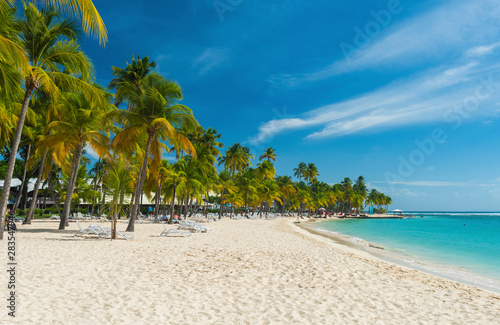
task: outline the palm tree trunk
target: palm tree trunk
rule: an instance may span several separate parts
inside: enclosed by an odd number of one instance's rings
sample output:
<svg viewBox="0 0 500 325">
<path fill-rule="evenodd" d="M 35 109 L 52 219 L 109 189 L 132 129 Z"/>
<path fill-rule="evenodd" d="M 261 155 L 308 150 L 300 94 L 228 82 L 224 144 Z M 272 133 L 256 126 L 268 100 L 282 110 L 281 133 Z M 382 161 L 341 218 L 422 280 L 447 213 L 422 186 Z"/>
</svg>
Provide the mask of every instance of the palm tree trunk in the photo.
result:
<svg viewBox="0 0 500 325">
<path fill-rule="evenodd" d="M 31 144 L 28 145 L 27 153 L 23 169 L 23 173 L 20 190 L 18 196 L 18 197 L 13 207 L 13 210 L 15 214 L 19 206 L 25 191 L 26 185 L 27 164 L 30 157 L 31 149 Z"/>
<path fill-rule="evenodd" d="M 193 206 L 193 196 L 188 196 L 187 201 L 189 202 L 187 208 L 185 212 L 185 218 L 187 218 L 191 217 Z M 189 211 L 189 216 L 188 214 Z"/>
<path fill-rule="evenodd" d="M 58 203 L 55 197 L 55 193 L 54 195 L 52 184 L 51 181 L 52 175 L 52 171 L 51 171 L 48 176 L 48 181 L 47 179 L 48 187 L 51 199 L 54 201 L 54 205 L 55 205 L 59 216 L 62 214 Z"/>
<path fill-rule="evenodd" d="M 139 205 L 140 199 L 142 195 L 142 190 L 145 179 L 148 159 L 150 149 L 154 134 L 149 134 L 144 153 L 144 159 L 141 168 L 140 173 L 136 187 L 134 197 L 135 195 L 135 201 L 130 213 L 130 217 L 128 225 L 126 231 L 129 232 L 134 232 L 135 221 Z"/>
<path fill-rule="evenodd" d="M 3 228 L 8 202 L 8 198 L 10 193 L 10 187 L 18 150 L 25 119 L 28 107 L 29 101 L 33 92 L 36 88 L 35 82 L 26 82 L 26 88 L 24 98 L 23 100 L 20 114 L 18 118 L 18 122 L 14 136 L 9 159 L 6 171 L 2 192 L 0 198 L 0 224 Z M 3 231 L 0 231 L 0 240 L 3 240 Z"/>
<path fill-rule="evenodd" d="M 101 161 L 101 157 L 99 157 L 97 164 L 97 168 L 95 172 L 94 187 L 93 186 L 94 191 L 97 191 L 97 182 L 99 174 L 99 169 Z M 94 210 L 96 203 L 96 197 L 97 196 L 93 195 L 90 214 L 92 215 L 94 214 Z"/>
<path fill-rule="evenodd" d="M 170 209 L 170 215 L 169 222 L 167 223 L 171 224 L 173 223 L 173 219 L 175 206 L 175 202 L 176 188 L 176 182 L 174 179 L 173 186 L 173 192 L 172 201 Z"/>
<path fill-rule="evenodd" d="M 219 220 L 220 220 L 222 216 L 223 202 L 223 191 L 221 191 L 220 201 L 219 212 Z"/>
<path fill-rule="evenodd" d="M 47 190 L 45 190 L 44 195 L 44 199 L 42 209 L 40 209 L 40 213 L 39 216 L 42 217 L 43 215 L 44 210 L 47 208 Z M 46 187 L 48 184 L 48 177 L 44 182 L 42 186 L 42 189 Z"/>
<path fill-rule="evenodd" d="M 162 182 L 161 176 L 160 175 L 160 179 L 157 186 L 155 202 L 155 207 L 154 214 L 155 216 L 159 215 L 160 203 L 160 198 Z"/>
<path fill-rule="evenodd" d="M 34 187 L 33 194 L 28 213 L 26 218 L 23 223 L 24 224 L 30 224 L 34 214 L 35 206 L 38 194 L 39 187 L 43 173 L 43 172 L 45 161 L 48 151 L 46 148 L 40 162 L 40 166 L 38 172 L 37 179 Z"/>
<path fill-rule="evenodd" d="M 62 216 L 60 217 L 60 221 L 59 230 L 64 230 L 68 222 L 68 219 L 71 208 L 71 203 L 76 181 L 77 176 L 80 163 L 81 154 L 82 154 L 83 143 L 79 143 L 78 147 L 75 150 L 72 163 L 70 176 L 66 193 Z"/>
<path fill-rule="evenodd" d="M 206 197 L 205 212 L 204 210 L 205 217 L 207 216 L 208 212 L 209 196 L 209 192 L 207 187 L 206 193 Z"/>
</svg>

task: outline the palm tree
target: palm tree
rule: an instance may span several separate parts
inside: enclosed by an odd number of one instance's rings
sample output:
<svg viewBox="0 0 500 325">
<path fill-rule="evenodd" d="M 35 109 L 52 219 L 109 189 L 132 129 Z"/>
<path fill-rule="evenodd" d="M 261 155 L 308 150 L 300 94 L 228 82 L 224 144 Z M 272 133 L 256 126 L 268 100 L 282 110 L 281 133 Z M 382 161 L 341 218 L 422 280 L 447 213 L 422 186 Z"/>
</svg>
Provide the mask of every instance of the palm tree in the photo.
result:
<svg viewBox="0 0 500 325">
<path fill-rule="evenodd" d="M 296 190 L 293 184 L 292 180 L 290 176 L 276 176 L 276 181 L 279 187 L 282 194 L 283 201 L 282 208 L 282 213 L 286 212 L 285 211 L 286 205 L 286 201 L 290 199 L 296 192 Z"/>
<path fill-rule="evenodd" d="M 305 180 L 309 182 L 310 185 L 316 180 L 319 175 L 318 169 L 317 168 L 314 163 L 308 163 L 306 168 L 302 173 L 303 176 Z"/>
<path fill-rule="evenodd" d="M 304 162 L 300 162 L 297 168 L 294 168 L 294 176 L 298 178 L 300 181 L 304 176 L 304 172 L 306 172 L 307 166 Z"/>
<path fill-rule="evenodd" d="M 270 207 L 274 199 L 282 204 L 281 197 L 280 199 L 281 193 L 280 189 L 278 185 L 275 181 L 270 179 L 266 179 L 261 183 L 260 184 L 257 190 L 260 196 L 261 201 L 262 201 L 261 205 L 261 209 L 259 211 L 262 217 L 262 210 L 265 202 L 266 203 L 267 202 L 269 206 Z"/>
<path fill-rule="evenodd" d="M 249 199 L 256 193 L 257 183 L 255 177 L 255 169 L 248 168 L 236 175 L 235 179 L 235 183 L 240 193 L 242 193 L 244 208 L 245 206 L 245 215 L 248 208 Z"/>
<path fill-rule="evenodd" d="M 131 193 L 134 179 L 131 174 L 130 165 L 127 165 L 126 160 L 117 155 L 108 168 L 104 180 L 106 182 L 109 193 L 113 196 L 109 204 L 110 206 L 110 213 L 112 217 L 112 234 L 111 239 L 116 239 L 116 230 L 117 216 L 122 210 L 125 195 Z"/>
<path fill-rule="evenodd" d="M 276 157 L 278 157 L 275 153 L 275 149 L 274 149 L 270 147 L 265 150 L 264 149 L 264 154 L 260 155 L 259 160 L 265 159 L 276 161 Z"/>
<path fill-rule="evenodd" d="M 91 0 L 48 0 L 54 6 L 61 7 L 59 8 L 64 9 L 69 8 L 76 16 L 81 15 L 82 21 L 82 25 L 85 33 L 89 34 L 96 38 L 98 38 L 100 43 L 103 45 L 107 42 L 107 31 L 103 21 L 94 5 Z M 9 2 L 13 4 L 14 0 L 7 0 Z M 25 3 L 23 0 L 23 4 Z"/>
<path fill-rule="evenodd" d="M 232 180 L 231 179 L 231 175 L 228 170 L 224 170 L 219 172 L 218 179 L 219 179 L 218 184 L 216 187 L 217 192 L 220 193 L 220 202 L 219 215 L 219 219 L 221 219 L 223 211 L 224 197 L 225 193 L 231 193 L 235 191 L 235 187 Z"/>
<path fill-rule="evenodd" d="M 131 84 L 140 90 L 142 81 L 151 73 L 156 66 L 156 61 L 150 61 L 148 55 L 141 60 L 138 54 L 137 61 L 133 55 L 131 65 L 127 61 L 125 69 L 117 67 L 112 67 L 115 78 L 109 84 L 108 88 L 117 90 L 114 104 L 118 107 L 123 100 L 126 100 L 128 86 Z"/>
<path fill-rule="evenodd" d="M 252 165 L 251 164 L 250 160 L 254 158 L 250 152 L 250 148 L 242 146 L 238 143 L 234 143 L 226 152 L 225 156 L 222 156 L 219 160 L 219 166 L 223 163 L 226 170 L 230 171 L 231 175 L 234 176 L 236 172 L 240 171 Z"/>
<path fill-rule="evenodd" d="M 94 101 L 103 104 L 105 100 L 96 89 L 85 81 L 91 79 L 92 67 L 90 62 L 80 49 L 77 43 L 80 34 L 74 22 L 68 19 L 60 20 L 58 12 L 51 8 L 40 11 L 32 4 L 24 5 L 25 18 L 16 22 L 16 28 L 19 32 L 20 44 L 29 59 L 28 69 L 23 70 L 25 89 L 20 112 L 10 151 L 10 155 L 0 202 L 0 223 L 2 223 L 5 214 L 14 166 L 30 98 L 38 88 L 52 97 L 59 95 L 60 87 L 78 89 Z M 64 73 L 60 72 L 61 66 L 65 69 Z M 3 239 L 3 232 L 0 232 L 0 239 Z"/>
<path fill-rule="evenodd" d="M 148 163 L 148 159 L 152 158 L 152 166 L 159 166 L 162 158 L 163 146 L 161 140 L 174 141 L 182 145 L 184 150 L 188 151 L 191 155 L 196 156 L 195 149 L 187 138 L 176 130 L 184 126 L 194 129 L 198 124 L 189 108 L 178 103 L 182 98 L 182 92 L 180 87 L 177 83 L 167 80 L 157 74 L 153 73 L 146 76 L 142 81 L 139 90 L 133 83 L 123 83 L 120 89 L 129 103 L 130 110 L 118 110 L 119 114 L 113 113 L 108 118 L 118 118 L 123 124 L 123 130 L 117 134 L 113 141 L 114 148 L 121 152 L 130 152 L 130 143 L 141 143 L 143 147 L 143 160 L 140 167 L 134 193 L 133 204 L 130 211 L 130 218 L 127 231 L 134 231 L 134 223 L 138 209 L 143 186 L 146 176 Z"/>
<path fill-rule="evenodd" d="M 260 162 L 255 170 L 255 173 L 258 178 L 262 180 L 269 179 L 274 179 L 275 173 L 275 169 L 272 163 L 268 161 L 263 161 L 265 162 Z"/>
<path fill-rule="evenodd" d="M 104 114 L 106 109 L 112 110 L 111 106 L 107 105 L 100 109 L 96 109 L 85 98 L 82 94 L 74 93 L 65 93 L 60 105 L 62 110 L 64 109 L 65 113 L 60 120 L 51 122 L 48 126 L 49 135 L 43 140 L 43 145 L 53 149 L 61 157 L 68 157 L 71 151 L 73 157 L 68 174 L 69 178 L 59 229 L 65 229 L 71 206 L 71 202 L 80 163 L 83 148 L 86 143 L 101 156 L 109 156 L 107 147 L 110 140 L 101 132 L 106 126 L 102 124 Z M 64 167 L 66 166 L 65 161 L 55 162 Z"/>
</svg>

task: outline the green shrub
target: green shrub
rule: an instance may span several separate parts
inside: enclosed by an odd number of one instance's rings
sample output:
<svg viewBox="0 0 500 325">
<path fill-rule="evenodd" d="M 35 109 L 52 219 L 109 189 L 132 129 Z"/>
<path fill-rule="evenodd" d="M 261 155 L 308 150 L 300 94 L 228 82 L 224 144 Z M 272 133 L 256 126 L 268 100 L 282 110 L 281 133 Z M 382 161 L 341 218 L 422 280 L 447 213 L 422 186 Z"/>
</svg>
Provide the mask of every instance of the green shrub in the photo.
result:
<svg viewBox="0 0 500 325">
<path fill-rule="evenodd" d="M 39 215 L 35 215 L 34 218 L 35 219 L 46 219 L 51 217 L 53 215 L 49 214 L 44 214 L 40 217 Z"/>
</svg>

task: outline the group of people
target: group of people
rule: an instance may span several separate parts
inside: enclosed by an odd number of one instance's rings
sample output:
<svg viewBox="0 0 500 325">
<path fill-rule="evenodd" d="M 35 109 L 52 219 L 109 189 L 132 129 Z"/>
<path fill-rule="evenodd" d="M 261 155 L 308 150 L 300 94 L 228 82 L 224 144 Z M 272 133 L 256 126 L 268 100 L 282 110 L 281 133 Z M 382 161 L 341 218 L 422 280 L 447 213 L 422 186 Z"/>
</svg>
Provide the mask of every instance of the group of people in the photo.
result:
<svg viewBox="0 0 500 325">
<path fill-rule="evenodd" d="M 182 218 L 178 215 L 176 214 L 178 213 L 175 213 L 173 218 L 172 220 L 174 224 L 178 224 L 180 220 L 181 222 L 182 220 Z M 164 215 L 161 217 L 161 221 L 167 222 L 169 220 L 169 216 L 168 215 Z"/>
</svg>

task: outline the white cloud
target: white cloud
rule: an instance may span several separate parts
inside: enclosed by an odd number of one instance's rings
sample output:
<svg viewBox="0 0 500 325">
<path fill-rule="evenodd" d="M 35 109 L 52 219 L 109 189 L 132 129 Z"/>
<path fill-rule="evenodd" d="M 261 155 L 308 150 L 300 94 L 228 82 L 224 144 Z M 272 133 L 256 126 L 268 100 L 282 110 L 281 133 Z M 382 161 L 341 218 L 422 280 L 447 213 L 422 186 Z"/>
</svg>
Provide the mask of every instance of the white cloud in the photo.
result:
<svg viewBox="0 0 500 325">
<path fill-rule="evenodd" d="M 210 71 L 219 66 L 228 60 L 229 56 L 227 50 L 219 48 L 207 48 L 199 56 L 194 59 L 192 64 L 192 68 L 199 70 L 197 75 L 203 75 Z"/>
<path fill-rule="evenodd" d="M 372 39 L 369 45 L 358 50 L 348 58 L 341 58 L 321 69 L 309 73 L 297 74 L 284 74 L 271 77 L 270 82 L 275 85 L 296 86 L 303 83 L 326 79 L 340 74 L 388 65 L 392 67 L 413 65 L 417 61 L 433 58 L 441 57 L 446 53 L 453 55 L 464 51 L 464 41 L 486 43 L 486 39 L 497 39 L 500 25 L 500 7 L 497 1 L 491 0 L 479 0 L 475 1 L 455 1 L 439 7 L 429 12 L 408 20 L 402 23 L 389 26 L 383 35 Z M 478 56 L 487 54 L 500 44 L 484 45 L 473 46 L 465 55 Z M 355 44 L 353 39 L 349 44 Z"/>
<path fill-rule="evenodd" d="M 495 65 L 483 66 L 474 61 L 458 65 L 434 69 L 406 79 L 397 81 L 378 90 L 364 94 L 356 98 L 318 108 L 305 113 L 302 117 L 277 119 L 263 123 L 259 128 L 259 133 L 249 141 L 254 144 L 258 144 L 280 133 L 293 130 L 315 127 L 316 131 L 309 134 L 306 138 L 315 139 L 337 136 L 355 133 L 369 129 L 383 130 L 390 127 L 399 127 L 412 124 L 439 120 L 443 120 L 445 113 L 456 105 L 461 105 L 467 96 L 475 94 L 476 87 L 480 85 L 479 76 L 484 79 L 484 75 L 499 68 Z M 497 94 L 493 93 L 488 95 L 492 98 Z M 483 100 L 481 108 L 486 105 Z M 485 113 L 485 109 L 477 111 Z"/>
<path fill-rule="evenodd" d="M 86 150 L 87 155 L 95 159 L 99 159 L 100 158 L 98 154 L 97 154 L 95 150 L 86 144 L 84 148 L 85 152 Z"/>
<path fill-rule="evenodd" d="M 390 184 L 401 185 L 411 186 L 432 187 L 491 187 L 495 185 L 491 184 L 483 184 L 471 182 L 456 182 L 434 181 L 429 181 L 423 180 L 425 181 L 406 181 L 394 182 L 390 182 Z M 385 182 L 373 182 L 376 183 L 387 183 Z"/>
<path fill-rule="evenodd" d="M 367 187 L 371 189 L 372 188 L 378 191 L 386 194 L 390 196 L 405 196 L 412 197 L 425 196 L 428 194 L 424 192 L 422 192 L 412 191 L 407 188 L 397 188 L 393 186 L 385 188 L 386 187 L 381 187 L 374 185 L 370 183 L 367 183 Z M 383 183 L 381 182 L 372 182 L 375 183 Z"/>
<path fill-rule="evenodd" d="M 500 46 L 500 43 L 494 43 L 496 44 L 487 45 L 477 46 L 468 50 L 466 53 L 466 55 L 471 57 L 478 56 L 483 56 L 489 54 L 495 49 Z"/>
</svg>

